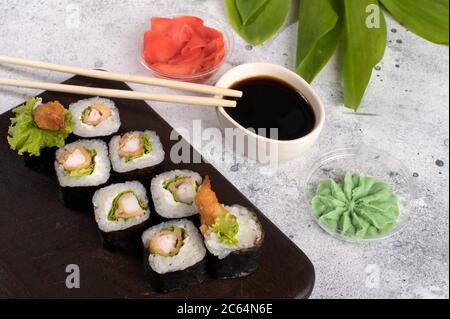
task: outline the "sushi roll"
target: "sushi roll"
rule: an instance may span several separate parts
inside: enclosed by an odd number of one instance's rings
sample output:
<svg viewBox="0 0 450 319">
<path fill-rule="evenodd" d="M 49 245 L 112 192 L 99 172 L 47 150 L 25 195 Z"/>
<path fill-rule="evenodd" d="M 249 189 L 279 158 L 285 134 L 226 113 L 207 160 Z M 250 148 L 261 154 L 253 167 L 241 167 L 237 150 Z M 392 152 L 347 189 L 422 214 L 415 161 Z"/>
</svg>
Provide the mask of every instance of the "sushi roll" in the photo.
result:
<svg viewBox="0 0 450 319">
<path fill-rule="evenodd" d="M 182 218 L 192 216 L 198 214 L 198 211 L 194 201 L 199 187 L 202 182 L 201 176 L 195 172 L 187 170 L 176 170 L 174 171 L 166 172 L 153 178 L 151 182 L 151 192 L 155 210 L 158 214 L 160 216 L 166 219 L 177 218 Z"/>
<path fill-rule="evenodd" d="M 57 150 L 55 162 L 55 168 L 60 187 L 61 197 L 66 207 L 76 210 L 89 212 L 92 211 L 91 200 L 96 190 L 107 183 L 110 177 L 110 164 L 108 156 L 107 144 L 100 140 L 81 140 L 76 142 L 69 144 Z"/>
<path fill-rule="evenodd" d="M 103 98 L 96 97 L 79 101 L 70 105 L 69 109 L 72 114 L 73 120 L 74 121 L 73 134 L 79 137 L 86 138 L 98 138 L 110 141 L 108 137 L 109 137 L 118 132 L 121 124 L 119 112 L 113 101 Z"/>
<path fill-rule="evenodd" d="M 26 166 L 31 169 L 40 172 L 54 174 L 53 164 L 55 157 L 55 153 L 58 148 L 64 146 L 66 139 L 72 131 L 73 123 L 71 113 L 65 109 L 63 105 L 57 101 L 43 103 L 41 98 L 34 98 L 29 100 L 23 105 L 16 108 L 12 111 L 15 115 L 11 120 L 11 124 L 8 130 L 8 135 L 7 139 L 11 149 L 16 151 L 19 155 L 23 156 Z"/>
<path fill-rule="evenodd" d="M 200 213 L 201 223 L 200 230 L 204 237 L 204 242 L 208 252 L 208 269 L 213 276 L 220 279 L 241 277 L 246 276 L 252 273 L 258 268 L 261 251 L 264 239 L 264 235 L 262 227 L 255 213 L 248 209 L 239 205 L 227 206 L 220 204 L 214 192 L 211 188 L 209 177 L 206 177 L 197 194 L 195 201 Z"/>
<path fill-rule="evenodd" d="M 150 211 L 148 205 L 148 200 L 145 188 L 141 183 L 134 181 L 118 184 L 114 184 L 98 190 L 94 195 L 92 201 L 94 208 L 95 218 L 101 233 L 104 247 L 113 251 L 119 250 L 132 251 L 139 251 L 140 247 L 140 237 L 142 233 L 149 225 Z"/>
<path fill-rule="evenodd" d="M 168 292 L 203 282 L 206 278 L 206 262 L 205 260 L 206 250 L 203 244 L 201 236 L 194 224 L 190 221 L 185 219 L 169 221 L 152 227 L 144 232 L 141 237 L 144 249 L 144 265 L 145 273 L 153 289 L 160 292 Z"/>
<path fill-rule="evenodd" d="M 163 162 L 165 154 L 162 145 L 158 136 L 154 131 L 146 131 L 142 132 L 138 131 L 134 131 L 126 133 L 121 136 L 114 136 L 111 140 L 109 145 L 110 155 L 110 159 L 112 164 L 114 177 L 115 180 L 121 182 L 129 180 L 136 180 L 140 181 L 145 185 L 149 185 L 152 175 L 153 177 L 159 168 L 159 164 Z"/>
</svg>

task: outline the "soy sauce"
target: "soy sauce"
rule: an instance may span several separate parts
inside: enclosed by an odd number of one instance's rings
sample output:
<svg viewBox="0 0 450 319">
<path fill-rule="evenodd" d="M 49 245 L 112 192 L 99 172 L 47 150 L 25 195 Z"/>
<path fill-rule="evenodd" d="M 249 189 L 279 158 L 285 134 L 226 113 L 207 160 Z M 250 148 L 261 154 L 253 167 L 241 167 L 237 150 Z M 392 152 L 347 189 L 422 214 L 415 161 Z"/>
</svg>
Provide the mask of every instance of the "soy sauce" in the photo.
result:
<svg viewBox="0 0 450 319">
<path fill-rule="evenodd" d="M 245 128 L 251 128 L 255 129 L 257 134 L 259 128 L 265 128 L 267 132 L 267 138 L 271 128 L 278 129 L 278 140 L 290 140 L 300 138 L 308 134 L 313 130 L 316 121 L 314 112 L 308 101 L 293 87 L 289 84 L 279 79 L 263 76 L 265 77 L 255 77 L 243 80 L 232 85 L 230 88 L 243 91 L 243 98 L 229 98 L 237 101 L 237 108 L 226 108 L 226 112 L 236 121 Z"/>
</svg>

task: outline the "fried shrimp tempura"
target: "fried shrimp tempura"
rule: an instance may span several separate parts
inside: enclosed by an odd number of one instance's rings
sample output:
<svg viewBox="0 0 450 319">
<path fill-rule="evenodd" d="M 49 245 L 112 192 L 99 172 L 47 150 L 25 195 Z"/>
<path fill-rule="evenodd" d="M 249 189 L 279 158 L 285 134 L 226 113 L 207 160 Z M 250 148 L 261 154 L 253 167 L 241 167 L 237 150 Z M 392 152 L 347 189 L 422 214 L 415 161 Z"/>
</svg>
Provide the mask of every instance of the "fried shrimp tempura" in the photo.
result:
<svg viewBox="0 0 450 319">
<path fill-rule="evenodd" d="M 65 127 L 65 108 L 57 101 L 53 101 L 55 102 L 50 102 L 45 104 L 41 104 L 33 110 L 33 117 L 36 124 L 40 129 L 48 130 L 52 131 L 56 131 Z"/>
<path fill-rule="evenodd" d="M 217 197 L 215 193 L 211 188 L 209 176 L 206 176 L 196 195 L 195 202 L 196 205 L 199 210 L 201 219 L 201 225 L 200 229 L 203 235 L 207 231 L 208 227 L 215 223 L 216 218 L 224 216 L 226 212 L 225 208 L 220 204 Z"/>
</svg>

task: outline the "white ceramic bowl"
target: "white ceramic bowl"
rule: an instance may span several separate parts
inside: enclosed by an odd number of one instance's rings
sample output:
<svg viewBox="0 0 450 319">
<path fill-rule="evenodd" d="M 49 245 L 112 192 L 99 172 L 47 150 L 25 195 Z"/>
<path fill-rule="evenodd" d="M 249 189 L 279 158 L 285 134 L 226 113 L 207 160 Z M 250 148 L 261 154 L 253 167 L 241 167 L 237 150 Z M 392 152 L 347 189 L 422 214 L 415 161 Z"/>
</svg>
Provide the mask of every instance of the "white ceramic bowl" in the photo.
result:
<svg viewBox="0 0 450 319">
<path fill-rule="evenodd" d="M 305 136 L 294 140 L 279 140 L 271 139 L 258 135 L 242 126 L 237 122 L 221 107 L 217 108 L 216 112 L 222 129 L 230 128 L 239 130 L 241 134 L 245 136 L 247 142 L 243 144 L 235 143 L 230 139 L 226 141 L 233 146 L 234 150 L 251 158 L 262 162 L 262 152 L 248 152 L 249 146 L 258 149 L 264 149 L 263 153 L 270 149 L 277 149 L 277 157 L 278 161 L 284 161 L 292 159 L 300 155 L 309 149 L 316 141 L 320 134 L 325 122 L 325 109 L 320 99 L 313 89 L 305 80 L 295 73 L 285 68 L 278 65 L 267 63 L 249 63 L 240 65 L 230 70 L 221 77 L 215 86 L 226 88 L 230 87 L 235 83 L 250 78 L 261 76 L 268 76 L 282 80 L 298 90 L 301 95 L 309 102 L 315 114 L 316 121 L 315 126 L 311 132 Z"/>
</svg>

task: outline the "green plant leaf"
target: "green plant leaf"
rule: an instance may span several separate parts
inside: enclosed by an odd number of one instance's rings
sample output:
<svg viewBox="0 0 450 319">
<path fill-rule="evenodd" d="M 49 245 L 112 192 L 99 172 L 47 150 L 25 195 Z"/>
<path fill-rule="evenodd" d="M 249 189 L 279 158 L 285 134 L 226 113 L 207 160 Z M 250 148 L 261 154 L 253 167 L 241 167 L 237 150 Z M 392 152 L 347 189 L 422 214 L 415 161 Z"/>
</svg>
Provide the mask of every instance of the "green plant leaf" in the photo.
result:
<svg viewBox="0 0 450 319">
<path fill-rule="evenodd" d="M 432 42 L 440 44 L 449 44 L 449 0 L 381 0 L 381 2 L 388 11 L 402 24 L 416 34 Z"/>
<path fill-rule="evenodd" d="M 386 23 L 377 0 L 344 0 L 345 12 L 345 35 L 344 48 L 343 69 L 344 91 L 344 105 L 357 111 L 365 92 L 375 66 L 383 57 L 386 45 Z M 376 26 L 372 23 L 375 21 L 380 22 Z M 378 9 L 372 13 L 370 9 Z M 372 20 L 373 17 L 380 19 Z"/>
<path fill-rule="evenodd" d="M 265 5 L 269 0 L 252 1 L 246 0 L 236 0 L 236 5 L 241 18 L 241 20 L 244 26 L 247 25 L 252 18 L 259 13 L 259 12 Z"/>
<path fill-rule="evenodd" d="M 261 0 L 246 0 L 247 4 L 243 5 L 243 1 L 233 0 L 226 0 L 226 9 L 228 18 L 232 27 L 244 40 L 253 45 L 258 45 L 263 43 L 277 33 L 282 26 L 287 16 L 289 10 L 290 0 L 268 0 L 261 6 Z M 243 11 L 241 12 L 237 2 L 239 2 Z"/>
<path fill-rule="evenodd" d="M 299 11 L 299 21 L 297 47 L 296 72 L 303 77 L 306 81 L 311 82 L 327 63 L 335 51 L 339 42 L 343 27 L 342 23 L 339 23 L 339 17 L 335 8 L 338 8 L 340 0 L 304 0 L 300 2 Z"/>
</svg>

